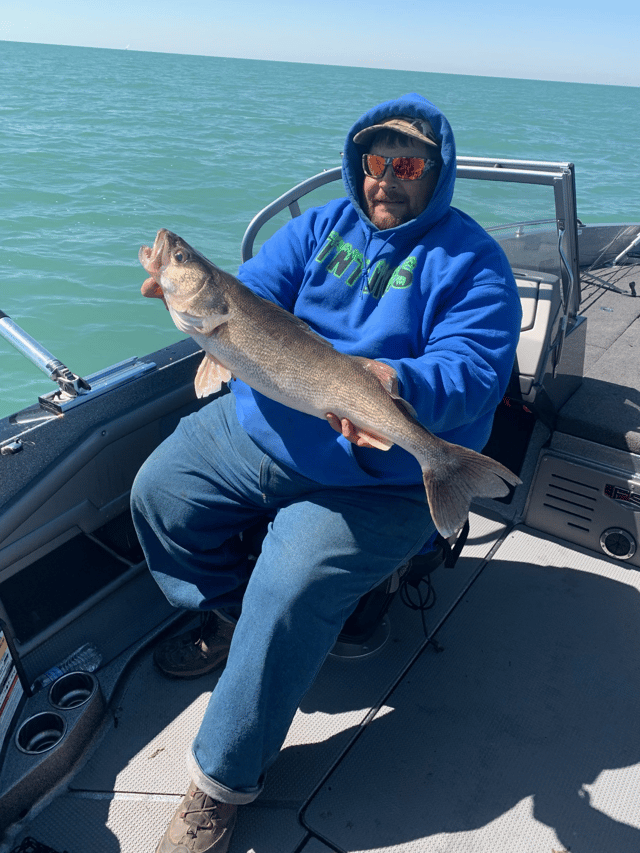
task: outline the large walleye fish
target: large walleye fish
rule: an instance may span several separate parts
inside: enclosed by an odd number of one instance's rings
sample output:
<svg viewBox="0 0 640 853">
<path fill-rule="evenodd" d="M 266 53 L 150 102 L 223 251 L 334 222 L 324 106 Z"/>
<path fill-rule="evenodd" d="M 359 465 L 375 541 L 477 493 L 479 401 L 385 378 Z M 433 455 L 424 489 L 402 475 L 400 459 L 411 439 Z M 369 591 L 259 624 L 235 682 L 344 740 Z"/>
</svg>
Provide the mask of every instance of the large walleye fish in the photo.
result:
<svg viewBox="0 0 640 853">
<path fill-rule="evenodd" d="M 420 464 L 430 510 L 437 529 L 445 538 L 453 534 L 465 523 L 473 497 L 497 497 L 507 495 L 510 486 L 522 482 L 512 472 L 493 459 L 438 438 L 421 425 L 389 384 L 386 390 L 376 372 L 380 363 L 338 352 L 303 321 L 278 306 L 259 297 L 230 274 L 218 268 L 171 231 L 159 230 L 153 247 L 141 246 L 138 258 L 150 276 L 141 290 L 147 296 L 162 296 L 178 329 L 194 338 L 206 354 L 196 376 L 195 385 L 199 398 L 215 391 L 234 375 L 262 394 L 292 408 L 325 419 L 328 413 L 348 419 L 369 443 L 386 450 L 395 443 L 412 454 Z"/>
</svg>

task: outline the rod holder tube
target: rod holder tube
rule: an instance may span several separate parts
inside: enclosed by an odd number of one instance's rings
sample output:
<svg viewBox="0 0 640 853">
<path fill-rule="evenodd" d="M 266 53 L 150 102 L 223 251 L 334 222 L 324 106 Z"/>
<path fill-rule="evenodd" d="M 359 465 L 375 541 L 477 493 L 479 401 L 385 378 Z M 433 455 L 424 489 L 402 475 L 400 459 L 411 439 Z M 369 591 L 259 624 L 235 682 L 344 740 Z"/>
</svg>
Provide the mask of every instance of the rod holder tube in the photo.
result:
<svg viewBox="0 0 640 853">
<path fill-rule="evenodd" d="M 640 245 L 640 234 L 638 234 L 634 240 L 615 258 L 613 262 L 613 266 L 619 265 L 620 263 L 629 252 L 637 246 Z"/>
<path fill-rule="evenodd" d="M 53 374 L 64 365 L 51 353 L 22 329 L 4 312 L 0 309 L 0 334 L 34 364 L 50 378 L 54 378 Z"/>
</svg>

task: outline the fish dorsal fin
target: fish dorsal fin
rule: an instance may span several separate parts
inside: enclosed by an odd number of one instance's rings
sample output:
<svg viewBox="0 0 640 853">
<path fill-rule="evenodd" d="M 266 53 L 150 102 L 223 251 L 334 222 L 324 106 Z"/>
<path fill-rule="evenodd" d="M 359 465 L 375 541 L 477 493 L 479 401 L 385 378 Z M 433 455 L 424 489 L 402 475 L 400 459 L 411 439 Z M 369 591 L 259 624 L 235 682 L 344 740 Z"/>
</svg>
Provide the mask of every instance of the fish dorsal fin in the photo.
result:
<svg viewBox="0 0 640 853">
<path fill-rule="evenodd" d="M 397 372 L 392 366 L 385 363 L 369 359 L 363 359 L 363 368 L 368 371 L 374 374 L 379 381 L 398 406 L 401 406 L 409 416 L 417 420 L 417 413 L 411 404 L 399 395 Z"/>
<path fill-rule="evenodd" d="M 209 353 L 206 353 L 197 371 L 194 384 L 197 398 L 205 397 L 220 390 L 222 383 L 227 382 L 233 377 L 228 368 L 221 363 Z"/>
</svg>

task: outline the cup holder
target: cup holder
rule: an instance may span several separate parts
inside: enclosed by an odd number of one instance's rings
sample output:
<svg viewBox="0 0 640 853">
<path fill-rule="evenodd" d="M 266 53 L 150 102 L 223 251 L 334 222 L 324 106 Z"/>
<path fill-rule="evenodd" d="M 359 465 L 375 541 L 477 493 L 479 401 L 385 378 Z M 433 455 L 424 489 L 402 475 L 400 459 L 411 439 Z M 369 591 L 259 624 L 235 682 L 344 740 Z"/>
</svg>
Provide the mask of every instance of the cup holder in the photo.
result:
<svg viewBox="0 0 640 853">
<path fill-rule="evenodd" d="M 67 710 L 80 707 L 90 700 L 98 688 L 97 679 L 90 673 L 78 671 L 65 674 L 58 678 L 52 685 L 49 692 L 49 700 L 52 706 L 61 710 Z"/>
<path fill-rule="evenodd" d="M 60 714 L 53 712 L 41 712 L 25 720 L 18 729 L 15 740 L 19 751 L 29 755 L 39 755 L 48 751 L 63 740 L 66 730 L 66 722 Z"/>
</svg>

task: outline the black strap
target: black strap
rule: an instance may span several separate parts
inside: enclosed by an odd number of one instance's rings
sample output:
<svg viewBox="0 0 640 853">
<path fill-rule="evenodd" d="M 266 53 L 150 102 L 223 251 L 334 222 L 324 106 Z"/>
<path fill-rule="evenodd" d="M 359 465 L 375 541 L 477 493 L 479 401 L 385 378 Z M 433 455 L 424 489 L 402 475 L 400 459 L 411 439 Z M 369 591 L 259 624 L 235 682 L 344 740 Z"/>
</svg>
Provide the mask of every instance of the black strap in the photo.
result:
<svg viewBox="0 0 640 853">
<path fill-rule="evenodd" d="M 450 569 L 454 567 L 467 540 L 470 526 L 468 517 L 452 546 L 450 542 L 439 535 L 439 540 L 438 544 L 442 547 L 444 555 L 444 566 Z"/>
</svg>

